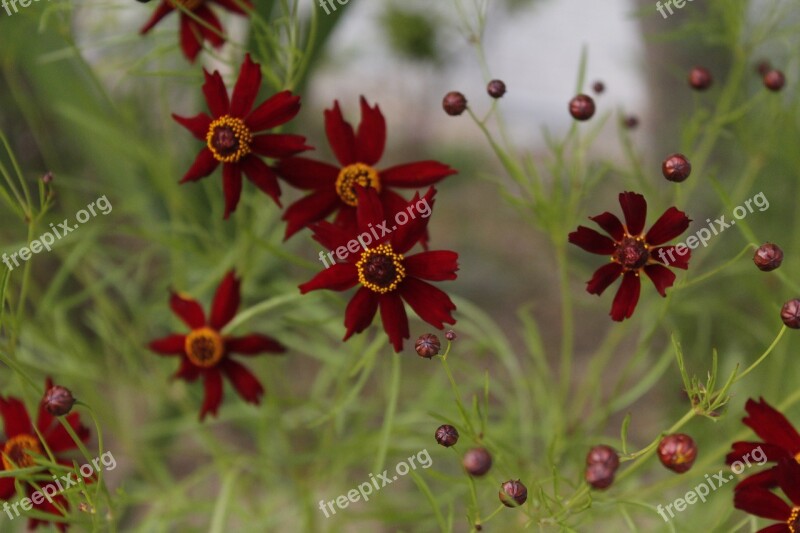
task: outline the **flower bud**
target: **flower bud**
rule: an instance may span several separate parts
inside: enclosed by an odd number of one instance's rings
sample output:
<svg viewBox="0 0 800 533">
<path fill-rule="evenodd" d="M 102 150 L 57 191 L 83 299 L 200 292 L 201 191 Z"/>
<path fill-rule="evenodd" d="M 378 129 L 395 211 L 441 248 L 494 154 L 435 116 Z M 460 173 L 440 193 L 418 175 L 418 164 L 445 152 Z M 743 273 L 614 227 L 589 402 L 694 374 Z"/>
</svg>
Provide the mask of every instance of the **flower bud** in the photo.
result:
<svg viewBox="0 0 800 533">
<path fill-rule="evenodd" d="M 662 164 L 662 173 L 667 180 L 675 182 L 683 182 L 688 178 L 691 172 L 691 164 L 685 156 L 679 153 L 675 153 L 665 159 Z"/>
<path fill-rule="evenodd" d="M 439 354 L 441 344 L 438 338 L 435 335 L 427 333 L 420 336 L 415 343 L 415 348 L 419 356 L 425 358 L 431 358 Z"/>
<path fill-rule="evenodd" d="M 448 330 L 445 335 L 445 337 L 447 340 L 452 342 L 452 341 L 456 340 L 457 336 L 455 332 L 452 330 Z"/>
<path fill-rule="evenodd" d="M 605 86 L 603 82 L 598 80 L 593 83 L 592 87 L 595 94 L 602 94 L 605 90 Z"/>
<path fill-rule="evenodd" d="M 585 121 L 590 119 L 595 113 L 595 105 L 594 101 L 590 96 L 583 94 L 577 94 L 569 103 L 569 111 L 573 118 L 580 121 Z"/>
<path fill-rule="evenodd" d="M 772 69 L 770 62 L 766 60 L 762 60 L 756 65 L 756 69 L 759 75 L 763 76 Z"/>
<path fill-rule="evenodd" d="M 501 485 L 501 489 L 498 495 L 501 502 L 507 507 L 513 508 L 523 505 L 527 499 L 527 487 L 518 480 L 510 480 L 505 482 Z"/>
<path fill-rule="evenodd" d="M 62 416 L 69 413 L 75 401 L 70 390 L 61 386 L 56 385 L 49 388 L 44 395 L 43 402 L 45 408 L 52 416 Z"/>
<path fill-rule="evenodd" d="M 461 115 L 467 109 L 467 101 L 465 97 L 461 92 L 453 91 L 446 94 L 443 100 L 443 108 L 448 115 L 453 116 Z"/>
<path fill-rule="evenodd" d="M 445 447 L 450 447 L 455 445 L 459 438 L 459 434 L 456 428 L 450 425 L 445 424 L 438 427 L 435 433 L 435 436 L 437 443 Z"/>
<path fill-rule="evenodd" d="M 784 255 L 782 249 L 774 243 L 765 243 L 757 249 L 753 257 L 754 264 L 762 271 L 767 272 L 772 271 L 780 267 Z"/>
<path fill-rule="evenodd" d="M 658 455 L 661 462 L 665 467 L 679 474 L 687 472 L 692 466 L 697 456 L 698 449 L 696 444 L 692 438 L 685 434 L 672 434 L 664 437 L 661 441 L 658 447 Z"/>
<path fill-rule="evenodd" d="M 589 485 L 596 489 L 606 489 L 613 483 L 616 472 L 619 466 L 619 459 L 618 455 L 614 449 L 606 445 L 598 445 L 591 448 L 587 454 L 586 461 L 585 479 Z"/>
<path fill-rule="evenodd" d="M 496 79 L 490 81 L 487 86 L 487 92 L 492 98 L 497 99 L 502 97 L 506 92 L 506 86 L 504 82 L 500 80 Z"/>
<path fill-rule="evenodd" d="M 800 299 L 793 299 L 786 302 L 781 309 L 781 318 L 786 326 L 793 329 L 800 329 Z"/>
<path fill-rule="evenodd" d="M 770 70 L 764 74 L 763 78 L 763 82 L 766 88 L 774 92 L 780 91 L 783 87 L 785 83 L 785 77 L 783 73 L 779 70 Z"/>
<path fill-rule="evenodd" d="M 690 86 L 696 90 L 703 91 L 707 89 L 712 85 L 713 79 L 711 73 L 706 68 L 700 67 L 694 67 L 689 74 L 688 81 Z"/>
<path fill-rule="evenodd" d="M 54 175 L 50 170 L 43 175 L 41 179 L 44 184 L 46 185 L 51 183 L 54 179 Z"/>
<path fill-rule="evenodd" d="M 462 462 L 463 466 L 469 475 L 474 476 L 483 476 L 489 471 L 492 465 L 492 458 L 489 452 L 484 448 L 474 448 L 467 451 L 463 457 Z"/>
<path fill-rule="evenodd" d="M 624 118 L 623 124 L 626 129 L 635 129 L 639 124 L 639 120 L 637 116 L 633 115 L 630 115 Z"/>
</svg>

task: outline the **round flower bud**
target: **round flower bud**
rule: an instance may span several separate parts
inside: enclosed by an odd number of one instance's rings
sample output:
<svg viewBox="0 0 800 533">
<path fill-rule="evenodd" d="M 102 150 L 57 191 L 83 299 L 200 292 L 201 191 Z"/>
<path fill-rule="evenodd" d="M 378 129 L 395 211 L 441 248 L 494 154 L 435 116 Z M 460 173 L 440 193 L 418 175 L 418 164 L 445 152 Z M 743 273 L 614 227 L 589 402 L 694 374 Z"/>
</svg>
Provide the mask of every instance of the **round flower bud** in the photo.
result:
<svg viewBox="0 0 800 533">
<path fill-rule="evenodd" d="M 509 480 L 501 484 L 501 489 L 498 495 L 500 500 L 505 506 L 513 508 L 523 505 L 527 499 L 527 487 L 518 480 Z"/>
<path fill-rule="evenodd" d="M 579 94 L 572 99 L 569 103 L 569 111 L 573 118 L 580 121 L 585 121 L 590 119 L 595 113 L 595 104 L 593 100 L 590 96 L 583 94 Z"/>
<path fill-rule="evenodd" d="M 692 466 L 697 456 L 698 449 L 696 444 L 692 438 L 685 434 L 672 434 L 664 437 L 661 441 L 658 447 L 658 455 L 661 462 L 665 467 L 679 474 L 687 472 Z"/>
<path fill-rule="evenodd" d="M 637 116 L 633 115 L 629 115 L 624 119 L 623 124 L 626 129 L 635 129 L 639 124 L 639 120 Z"/>
<path fill-rule="evenodd" d="M 54 175 L 50 170 L 43 175 L 41 179 L 44 184 L 50 184 L 54 179 Z"/>
<path fill-rule="evenodd" d="M 602 94 L 605 90 L 605 86 L 603 82 L 598 80 L 593 83 L 592 87 L 595 94 Z"/>
<path fill-rule="evenodd" d="M 492 458 L 489 452 L 484 448 L 474 448 L 467 451 L 464 455 L 462 461 L 463 466 L 469 475 L 474 476 L 483 476 L 489 471 L 492 465 Z"/>
<path fill-rule="evenodd" d="M 677 153 L 669 156 L 662 163 L 662 173 L 667 180 L 675 182 L 683 182 L 688 178 L 691 172 L 691 165 L 687 158 L 681 154 Z"/>
<path fill-rule="evenodd" d="M 456 428 L 450 425 L 445 424 L 438 427 L 435 433 L 435 436 L 437 443 L 445 447 L 450 447 L 455 445 L 459 438 L 459 434 Z"/>
<path fill-rule="evenodd" d="M 438 338 L 435 335 L 427 333 L 420 336 L 415 343 L 415 349 L 419 356 L 425 358 L 431 358 L 439 354 L 441 344 Z"/>
<path fill-rule="evenodd" d="M 763 78 L 763 82 L 766 88 L 771 91 L 776 92 L 781 90 L 785 84 L 785 77 L 783 73 L 779 70 L 770 70 L 764 74 Z"/>
<path fill-rule="evenodd" d="M 461 92 L 453 91 L 446 94 L 443 100 L 443 108 L 448 115 L 453 116 L 461 115 L 467 109 L 467 101 L 465 97 Z"/>
<path fill-rule="evenodd" d="M 767 272 L 777 269 L 781 265 L 784 255 L 782 250 L 778 245 L 771 243 L 765 243 L 757 249 L 753 257 L 754 264 L 762 271 Z"/>
<path fill-rule="evenodd" d="M 445 335 L 445 337 L 447 340 L 452 342 L 452 341 L 456 340 L 457 336 L 455 332 L 452 330 L 448 330 Z"/>
<path fill-rule="evenodd" d="M 694 67 L 689 74 L 688 81 L 690 86 L 696 90 L 703 91 L 707 89 L 712 85 L 713 79 L 711 73 L 706 68 L 700 67 Z"/>
<path fill-rule="evenodd" d="M 786 326 L 793 329 L 800 329 L 800 299 L 793 299 L 786 302 L 781 309 L 781 318 Z"/>
<path fill-rule="evenodd" d="M 504 82 L 500 80 L 496 79 L 490 81 L 487 86 L 487 92 L 492 98 L 497 99 L 502 97 L 506 92 L 506 86 Z"/>
<path fill-rule="evenodd" d="M 591 448 L 587 454 L 586 461 L 585 479 L 589 485 L 596 489 L 606 489 L 613 483 L 615 475 L 620 463 L 618 455 L 614 449 L 606 445 L 598 445 Z"/>
<path fill-rule="evenodd" d="M 61 386 L 56 385 L 49 388 L 44 395 L 43 402 L 44 406 L 48 413 L 54 416 L 62 416 L 69 413 L 75 401 L 70 390 Z"/>
</svg>

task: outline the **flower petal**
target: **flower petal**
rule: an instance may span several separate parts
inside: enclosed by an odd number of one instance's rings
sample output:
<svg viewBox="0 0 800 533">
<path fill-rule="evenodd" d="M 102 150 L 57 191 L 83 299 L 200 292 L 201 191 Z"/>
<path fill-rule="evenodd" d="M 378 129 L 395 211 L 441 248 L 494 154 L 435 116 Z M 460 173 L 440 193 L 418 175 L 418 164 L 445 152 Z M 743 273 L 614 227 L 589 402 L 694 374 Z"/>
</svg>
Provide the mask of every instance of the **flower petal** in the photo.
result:
<svg viewBox="0 0 800 533">
<path fill-rule="evenodd" d="M 186 336 L 181 334 L 173 334 L 166 337 L 151 341 L 148 346 L 153 351 L 161 355 L 181 355 L 185 354 L 185 342 Z"/>
<path fill-rule="evenodd" d="M 51 451 L 55 454 L 69 450 L 78 449 L 77 445 L 70 435 L 61 423 L 56 423 L 51 426 L 48 431 L 44 431 L 45 428 L 40 429 L 47 444 Z M 81 442 L 87 442 L 89 438 L 89 428 L 81 424 L 78 412 L 73 412 L 65 416 L 65 419 Z"/>
<path fill-rule="evenodd" d="M 627 271 L 623 277 L 623 280 L 613 302 L 610 314 L 614 321 L 621 321 L 632 316 L 639 299 L 641 285 L 638 275 L 632 271 Z"/>
<path fill-rule="evenodd" d="M 595 271 L 592 278 L 587 283 L 587 292 L 591 294 L 601 295 L 623 272 L 623 267 L 618 263 L 612 261 Z"/>
<path fill-rule="evenodd" d="M 148 21 L 140 30 L 140 34 L 144 34 L 150 31 L 157 23 L 174 10 L 172 3 L 168 0 L 164 0 L 159 4 Z"/>
<path fill-rule="evenodd" d="M 591 253 L 603 255 L 611 255 L 616 250 L 616 245 L 614 241 L 594 230 L 584 226 L 579 226 L 576 231 L 572 232 L 568 235 L 568 241 L 580 247 L 586 251 Z"/>
<path fill-rule="evenodd" d="M 432 161 L 428 160 L 394 166 L 380 172 L 381 182 L 389 186 L 402 187 L 410 187 L 417 188 L 432 185 L 440 181 L 446 177 L 457 173 L 457 170 L 436 161 Z"/>
<path fill-rule="evenodd" d="M 202 34 L 197 24 L 191 19 L 182 13 L 180 16 L 180 39 L 181 47 L 185 55 L 190 62 L 194 62 L 197 56 L 202 48 L 201 39 Z"/>
<path fill-rule="evenodd" d="M 736 485 L 734 489 L 736 491 L 752 488 L 759 488 L 770 489 L 778 486 L 778 481 L 777 476 L 778 470 L 778 466 L 774 466 L 768 469 L 749 476 L 748 476 Z"/>
<path fill-rule="evenodd" d="M 283 124 L 294 118 L 299 111 L 300 107 L 300 96 L 294 96 L 288 91 L 282 91 L 269 98 L 261 104 L 245 119 L 245 123 L 252 133 L 267 130 Z"/>
<path fill-rule="evenodd" d="M 653 283 L 661 296 L 665 297 L 666 293 L 665 290 L 673 285 L 676 275 L 666 267 L 659 264 L 651 264 L 644 267 L 644 271 Z"/>
<path fill-rule="evenodd" d="M 390 344 L 393 345 L 395 352 L 399 352 L 402 350 L 403 340 L 410 337 L 408 320 L 403 302 L 397 291 L 393 291 L 385 294 L 379 297 L 379 302 L 383 327 L 389 338 Z"/>
<path fill-rule="evenodd" d="M 241 8 L 239 4 L 244 4 L 247 8 L 252 9 L 252 3 L 248 0 L 209 0 L 221 6 L 225 9 L 234 13 L 242 15 L 247 15 L 248 13 Z"/>
<path fill-rule="evenodd" d="M 251 334 L 241 337 L 233 337 L 225 339 L 225 346 L 227 351 L 234 353 L 245 355 L 251 355 L 260 354 L 265 352 L 277 354 L 286 352 L 286 348 L 280 343 L 274 339 L 265 335 L 259 334 Z"/>
<path fill-rule="evenodd" d="M 377 311 L 380 299 L 376 293 L 365 287 L 360 287 L 348 304 L 345 313 L 345 319 L 344 324 L 346 328 L 346 333 L 343 339 L 344 342 L 351 337 L 354 333 L 359 333 L 366 329 L 372 322 Z"/>
<path fill-rule="evenodd" d="M 205 316 L 201 306 L 196 300 L 179 295 L 178 293 L 172 292 L 170 298 L 170 306 L 174 313 L 188 326 L 192 329 L 198 329 L 206 326 Z"/>
<path fill-rule="evenodd" d="M 624 228 L 618 217 L 609 212 L 604 212 L 599 215 L 589 218 L 596 223 L 612 237 L 617 242 L 622 241 L 624 234 Z"/>
<path fill-rule="evenodd" d="M 305 144 L 305 137 L 299 135 L 289 134 L 264 134 L 253 137 L 251 145 L 253 152 L 265 157 L 275 158 L 279 159 L 284 158 L 288 158 L 296 154 L 313 148 Z"/>
<path fill-rule="evenodd" d="M 398 225 L 391 235 L 390 239 L 395 252 L 404 254 L 425 238 L 427 241 L 427 226 L 430 219 L 430 211 L 427 217 L 417 216 L 404 224 Z M 437 192 L 434 187 L 430 187 L 424 197 L 420 198 L 417 192 L 409 203 L 408 202 L 403 210 L 405 211 L 413 205 L 415 209 L 419 204 L 423 203 L 428 206 L 428 210 L 432 210 L 435 203 L 435 196 Z M 396 221 L 397 212 L 391 213 L 387 212 L 386 220 L 392 220 Z"/>
<path fill-rule="evenodd" d="M 655 223 L 648 232 L 645 238 L 646 242 L 652 246 L 660 245 L 669 241 L 680 235 L 687 230 L 691 221 L 685 213 L 674 207 L 670 207 Z"/>
<path fill-rule="evenodd" d="M 685 251 L 683 255 L 677 254 L 677 246 L 664 246 L 650 249 L 650 257 L 654 260 L 674 268 L 688 269 L 689 261 L 691 257 L 691 251 L 687 246 L 682 246 Z"/>
<path fill-rule="evenodd" d="M 235 211 L 240 199 L 242 188 L 242 183 L 241 168 L 239 164 L 225 163 L 223 166 L 223 189 L 225 200 L 225 206 L 224 219 L 228 219 L 231 213 Z M 255 159 L 253 158 L 245 158 L 248 159 Z"/>
<path fill-rule="evenodd" d="M 196 22 L 196 27 L 200 32 L 204 39 L 209 41 L 214 47 L 218 48 L 225 42 L 224 35 L 224 31 L 218 18 L 207 5 L 203 4 L 194 11 L 195 15 L 211 27 L 210 28 Z"/>
<path fill-rule="evenodd" d="M 299 286 L 301 293 L 305 294 L 313 290 L 325 289 L 337 291 L 343 291 L 353 287 L 358 283 L 358 276 L 356 268 L 353 264 L 347 263 L 338 263 L 320 272 L 311 280 Z"/>
<path fill-rule="evenodd" d="M 361 113 L 361 121 L 359 125 L 355 143 L 357 160 L 371 166 L 375 165 L 380 159 L 384 151 L 386 138 L 386 125 L 385 120 L 377 104 L 373 107 L 369 106 L 365 98 L 362 95 L 360 99 Z"/>
<path fill-rule="evenodd" d="M 431 284 L 415 278 L 406 278 L 400 286 L 400 292 L 402 296 L 420 318 L 438 329 L 442 329 L 445 323 L 456 324 L 451 312 L 457 308 L 447 294 Z"/>
<path fill-rule="evenodd" d="M 229 113 L 230 105 L 227 91 L 222 78 L 218 71 L 214 71 L 213 74 L 209 74 L 204 68 L 203 70 L 205 81 L 202 87 L 209 109 L 213 117 L 218 118 Z"/>
<path fill-rule="evenodd" d="M 201 113 L 193 117 L 184 117 L 174 114 L 172 114 L 173 119 L 191 132 L 195 138 L 204 142 L 205 144 L 207 134 L 212 120 L 210 116 L 205 113 Z"/>
<path fill-rule="evenodd" d="M 404 263 L 407 276 L 433 281 L 453 280 L 457 278 L 458 264 L 458 253 L 451 251 L 426 251 L 405 258 Z"/>
<path fill-rule="evenodd" d="M 347 228 L 325 221 L 309 226 L 313 233 L 314 240 L 330 251 L 335 251 L 340 247 L 344 246 L 345 250 L 348 243 L 355 233 L 355 222 L 352 228 Z M 343 262 L 350 253 L 348 250 L 347 254 L 342 253 L 344 258 L 336 257 Z M 356 209 L 350 208 L 349 210 L 354 214 Z M 355 257 L 353 262 L 358 261 Z"/>
<path fill-rule="evenodd" d="M 24 405 L 19 399 L 12 397 L 4 398 L 0 396 L 0 415 L 3 419 L 4 427 L 4 432 L 7 439 L 10 439 L 20 434 L 29 434 L 33 433 L 33 428 L 27 410 Z"/>
<path fill-rule="evenodd" d="M 217 412 L 222 400 L 223 391 L 222 377 L 219 368 L 212 368 L 204 372 L 204 388 L 205 392 L 203 404 L 200 413 L 200 421 L 204 420 L 205 416 L 209 413 L 214 416 L 217 416 Z"/>
<path fill-rule="evenodd" d="M 279 160 L 275 167 L 275 172 L 281 177 L 295 188 L 306 189 L 329 189 L 333 192 L 336 179 L 340 171 L 339 168 L 322 162 L 300 157 L 293 157 Z"/>
<path fill-rule="evenodd" d="M 342 166 L 347 166 L 356 162 L 355 136 L 352 126 L 344 120 L 338 101 L 335 101 L 333 108 L 324 112 L 326 133 L 330 145 L 335 155 Z"/>
<path fill-rule="evenodd" d="M 194 382 L 199 376 L 202 371 L 185 356 L 181 361 L 181 365 L 171 379 L 183 379 L 189 382 Z"/>
<path fill-rule="evenodd" d="M 767 490 L 763 489 L 752 488 L 735 492 L 734 497 L 734 507 L 743 510 L 748 513 L 761 517 L 785 522 L 790 517 L 791 511 L 791 507 L 784 502 L 781 498 Z"/>
<path fill-rule="evenodd" d="M 759 403 L 750 398 L 746 403 L 745 408 L 749 416 L 743 419 L 744 424 L 752 428 L 757 435 L 767 443 L 777 445 L 793 454 L 800 453 L 800 436 L 797 431 L 785 416 L 768 404 L 764 399 L 760 398 Z"/>
<path fill-rule="evenodd" d="M 370 226 L 377 226 L 384 222 L 384 217 L 383 206 L 377 192 L 374 188 L 356 185 L 355 189 L 357 194 L 358 204 L 356 209 L 357 227 L 359 232 L 365 232 L 369 233 Z"/>
<path fill-rule="evenodd" d="M 196 181 L 209 175 L 216 169 L 219 164 L 219 162 L 214 156 L 212 152 L 206 147 L 204 147 L 197 156 L 193 164 L 181 180 L 180 183 L 185 183 L 191 181 Z"/>
<path fill-rule="evenodd" d="M 209 323 L 210 327 L 216 330 L 222 329 L 235 315 L 240 303 L 240 280 L 236 278 L 235 273 L 232 269 L 226 275 L 220 284 L 214 296 Z"/>
<path fill-rule="evenodd" d="M 247 368 L 234 360 L 227 358 L 221 366 L 222 369 L 231 381 L 238 394 L 247 402 L 258 405 L 263 394 L 264 390 L 261 384 Z"/>
<path fill-rule="evenodd" d="M 619 202 L 622 208 L 628 232 L 631 236 L 637 236 L 641 234 L 645 225 L 647 210 L 647 202 L 641 194 L 630 192 L 624 192 L 619 194 Z"/>
<path fill-rule="evenodd" d="M 337 194 L 332 191 L 323 190 L 314 192 L 302 198 L 288 207 L 281 218 L 287 222 L 287 226 L 285 234 L 285 239 L 287 239 L 302 229 L 314 223 L 324 219 L 334 211 L 339 204 L 339 198 Z"/>
<path fill-rule="evenodd" d="M 15 478 L 11 477 L 7 477 L 3 478 L 0 478 L 0 500 L 9 500 L 16 492 L 14 481 Z"/>
<path fill-rule="evenodd" d="M 261 86 L 262 76 L 260 65 L 252 61 L 249 53 L 247 53 L 241 66 L 238 78 L 232 94 L 231 101 L 230 114 L 235 117 L 242 118 L 249 114 L 252 108 Z"/>
<path fill-rule="evenodd" d="M 280 207 L 281 205 L 280 199 L 281 194 L 281 190 L 275 174 L 270 167 L 255 155 L 251 154 L 241 160 L 239 164 L 250 182 L 257 186 L 260 190 L 266 194 Z"/>
<path fill-rule="evenodd" d="M 779 446 L 763 442 L 748 442 L 738 441 L 733 443 L 732 450 L 726 457 L 726 464 L 729 465 L 736 461 L 743 461 L 745 457 L 753 457 L 752 453 L 758 449 L 758 455 L 763 455 L 764 461 L 777 462 L 782 458 L 794 458 L 794 453 Z"/>
</svg>

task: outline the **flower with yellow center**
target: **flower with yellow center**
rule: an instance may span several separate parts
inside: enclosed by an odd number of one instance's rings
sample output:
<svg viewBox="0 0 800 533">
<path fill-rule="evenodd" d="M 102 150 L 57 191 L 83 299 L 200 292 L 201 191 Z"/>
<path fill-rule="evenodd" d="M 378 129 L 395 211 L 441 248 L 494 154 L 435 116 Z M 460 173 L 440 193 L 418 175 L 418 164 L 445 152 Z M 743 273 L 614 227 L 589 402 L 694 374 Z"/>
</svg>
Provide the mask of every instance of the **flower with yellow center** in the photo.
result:
<svg viewBox="0 0 800 533">
<path fill-rule="evenodd" d="M 206 327 L 193 330 L 185 337 L 185 352 L 189 360 L 198 367 L 205 368 L 209 368 L 215 366 L 222 358 L 224 354 L 224 343 L 222 338 L 216 330 Z"/>
<path fill-rule="evenodd" d="M 2 462 L 5 470 L 12 470 L 16 468 L 26 468 L 34 465 L 34 458 L 29 451 L 39 455 L 43 454 L 38 438 L 28 434 L 20 434 L 8 440 L 3 450 Z"/>
<path fill-rule="evenodd" d="M 800 507 L 793 507 L 790 517 L 787 521 L 788 527 L 791 533 L 798 533 L 800 530 Z"/>
<path fill-rule="evenodd" d="M 346 204 L 354 207 L 358 205 L 357 195 L 355 189 L 356 185 L 374 189 L 378 192 L 382 191 L 378 172 L 370 166 L 362 163 L 355 163 L 341 168 L 335 183 L 335 189 L 342 201 Z"/>
<path fill-rule="evenodd" d="M 381 244 L 381 245 L 365 250 L 356 264 L 358 275 L 358 280 L 361 285 L 379 294 L 384 294 L 395 290 L 406 275 L 406 271 L 403 265 L 404 256 L 393 252 L 392 244 Z"/>
<path fill-rule="evenodd" d="M 241 119 L 225 115 L 210 123 L 206 137 L 207 145 L 216 160 L 225 163 L 236 163 L 251 152 L 252 135 L 249 129 Z"/>
</svg>

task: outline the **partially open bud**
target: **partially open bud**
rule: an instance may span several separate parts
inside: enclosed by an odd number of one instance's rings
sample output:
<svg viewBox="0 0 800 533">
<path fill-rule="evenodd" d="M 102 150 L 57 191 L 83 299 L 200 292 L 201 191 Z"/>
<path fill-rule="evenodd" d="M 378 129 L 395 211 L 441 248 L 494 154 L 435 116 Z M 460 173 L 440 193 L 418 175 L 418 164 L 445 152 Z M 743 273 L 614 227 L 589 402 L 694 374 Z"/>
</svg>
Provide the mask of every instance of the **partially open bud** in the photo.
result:
<svg viewBox="0 0 800 533">
<path fill-rule="evenodd" d="M 658 455 L 661 462 L 665 467 L 677 473 L 685 473 L 691 468 L 697 456 L 698 449 L 696 444 L 692 438 L 685 434 L 672 434 L 664 437 L 661 441 L 658 447 Z"/>
<path fill-rule="evenodd" d="M 800 299 L 793 299 L 786 302 L 781 309 L 781 318 L 786 326 L 793 329 L 800 329 Z"/>
<path fill-rule="evenodd" d="M 609 446 L 605 445 L 598 445 L 591 448 L 587 454 L 586 461 L 585 479 L 589 485 L 596 489 L 606 489 L 613 483 L 616 472 L 619 466 L 619 458 L 617 452 Z"/>
<path fill-rule="evenodd" d="M 569 111 L 573 118 L 580 121 L 585 121 L 590 119 L 595 113 L 595 105 L 594 101 L 590 96 L 583 94 L 577 94 L 569 103 Z"/>
<path fill-rule="evenodd" d="M 469 475 L 474 476 L 483 476 L 489 471 L 492 465 L 492 458 L 489 452 L 484 448 L 474 448 L 467 451 L 463 457 L 462 462 L 463 466 Z"/>
<path fill-rule="evenodd" d="M 518 480 L 510 480 L 505 482 L 501 485 L 501 489 L 499 493 L 499 498 L 503 505 L 513 508 L 523 505 L 527 499 L 527 487 Z"/>
<path fill-rule="evenodd" d="M 436 431 L 435 436 L 437 443 L 445 447 L 450 447 L 455 445 L 459 438 L 459 434 L 456 428 L 450 425 L 445 424 L 438 427 Z"/>
<path fill-rule="evenodd" d="M 774 243 L 765 243 L 757 249 L 753 257 L 754 264 L 762 271 L 767 272 L 777 269 L 781 265 L 784 255 L 782 249 Z"/>
<path fill-rule="evenodd" d="M 688 81 L 690 86 L 696 90 L 703 91 L 709 88 L 712 84 L 713 78 L 710 72 L 706 68 L 700 67 L 694 67 L 689 74 Z"/>
<path fill-rule="evenodd" d="M 487 92 L 492 98 L 497 99 L 502 97 L 506 92 L 506 86 L 504 82 L 500 80 L 496 79 L 490 81 L 487 86 Z"/>
<path fill-rule="evenodd" d="M 453 116 L 461 115 L 467 109 L 467 101 L 465 97 L 461 92 L 453 91 L 446 94 L 443 100 L 443 108 L 448 115 Z"/>
<path fill-rule="evenodd" d="M 62 416 L 68 414 L 75 402 L 75 400 L 70 390 L 61 386 L 56 385 L 49 388 L 46 392 L 43 399 L 43 404 L 48 413 L 54 416 Z"/>
<path fill-rule="evenodd" d="M 425 358 L 431 358 L 439 354 L 441 348 L 441 344 L 438 338 L 432 334 L 423 334 L 415 341 L 415 348 L 419 356 Z"/>
</svg>

